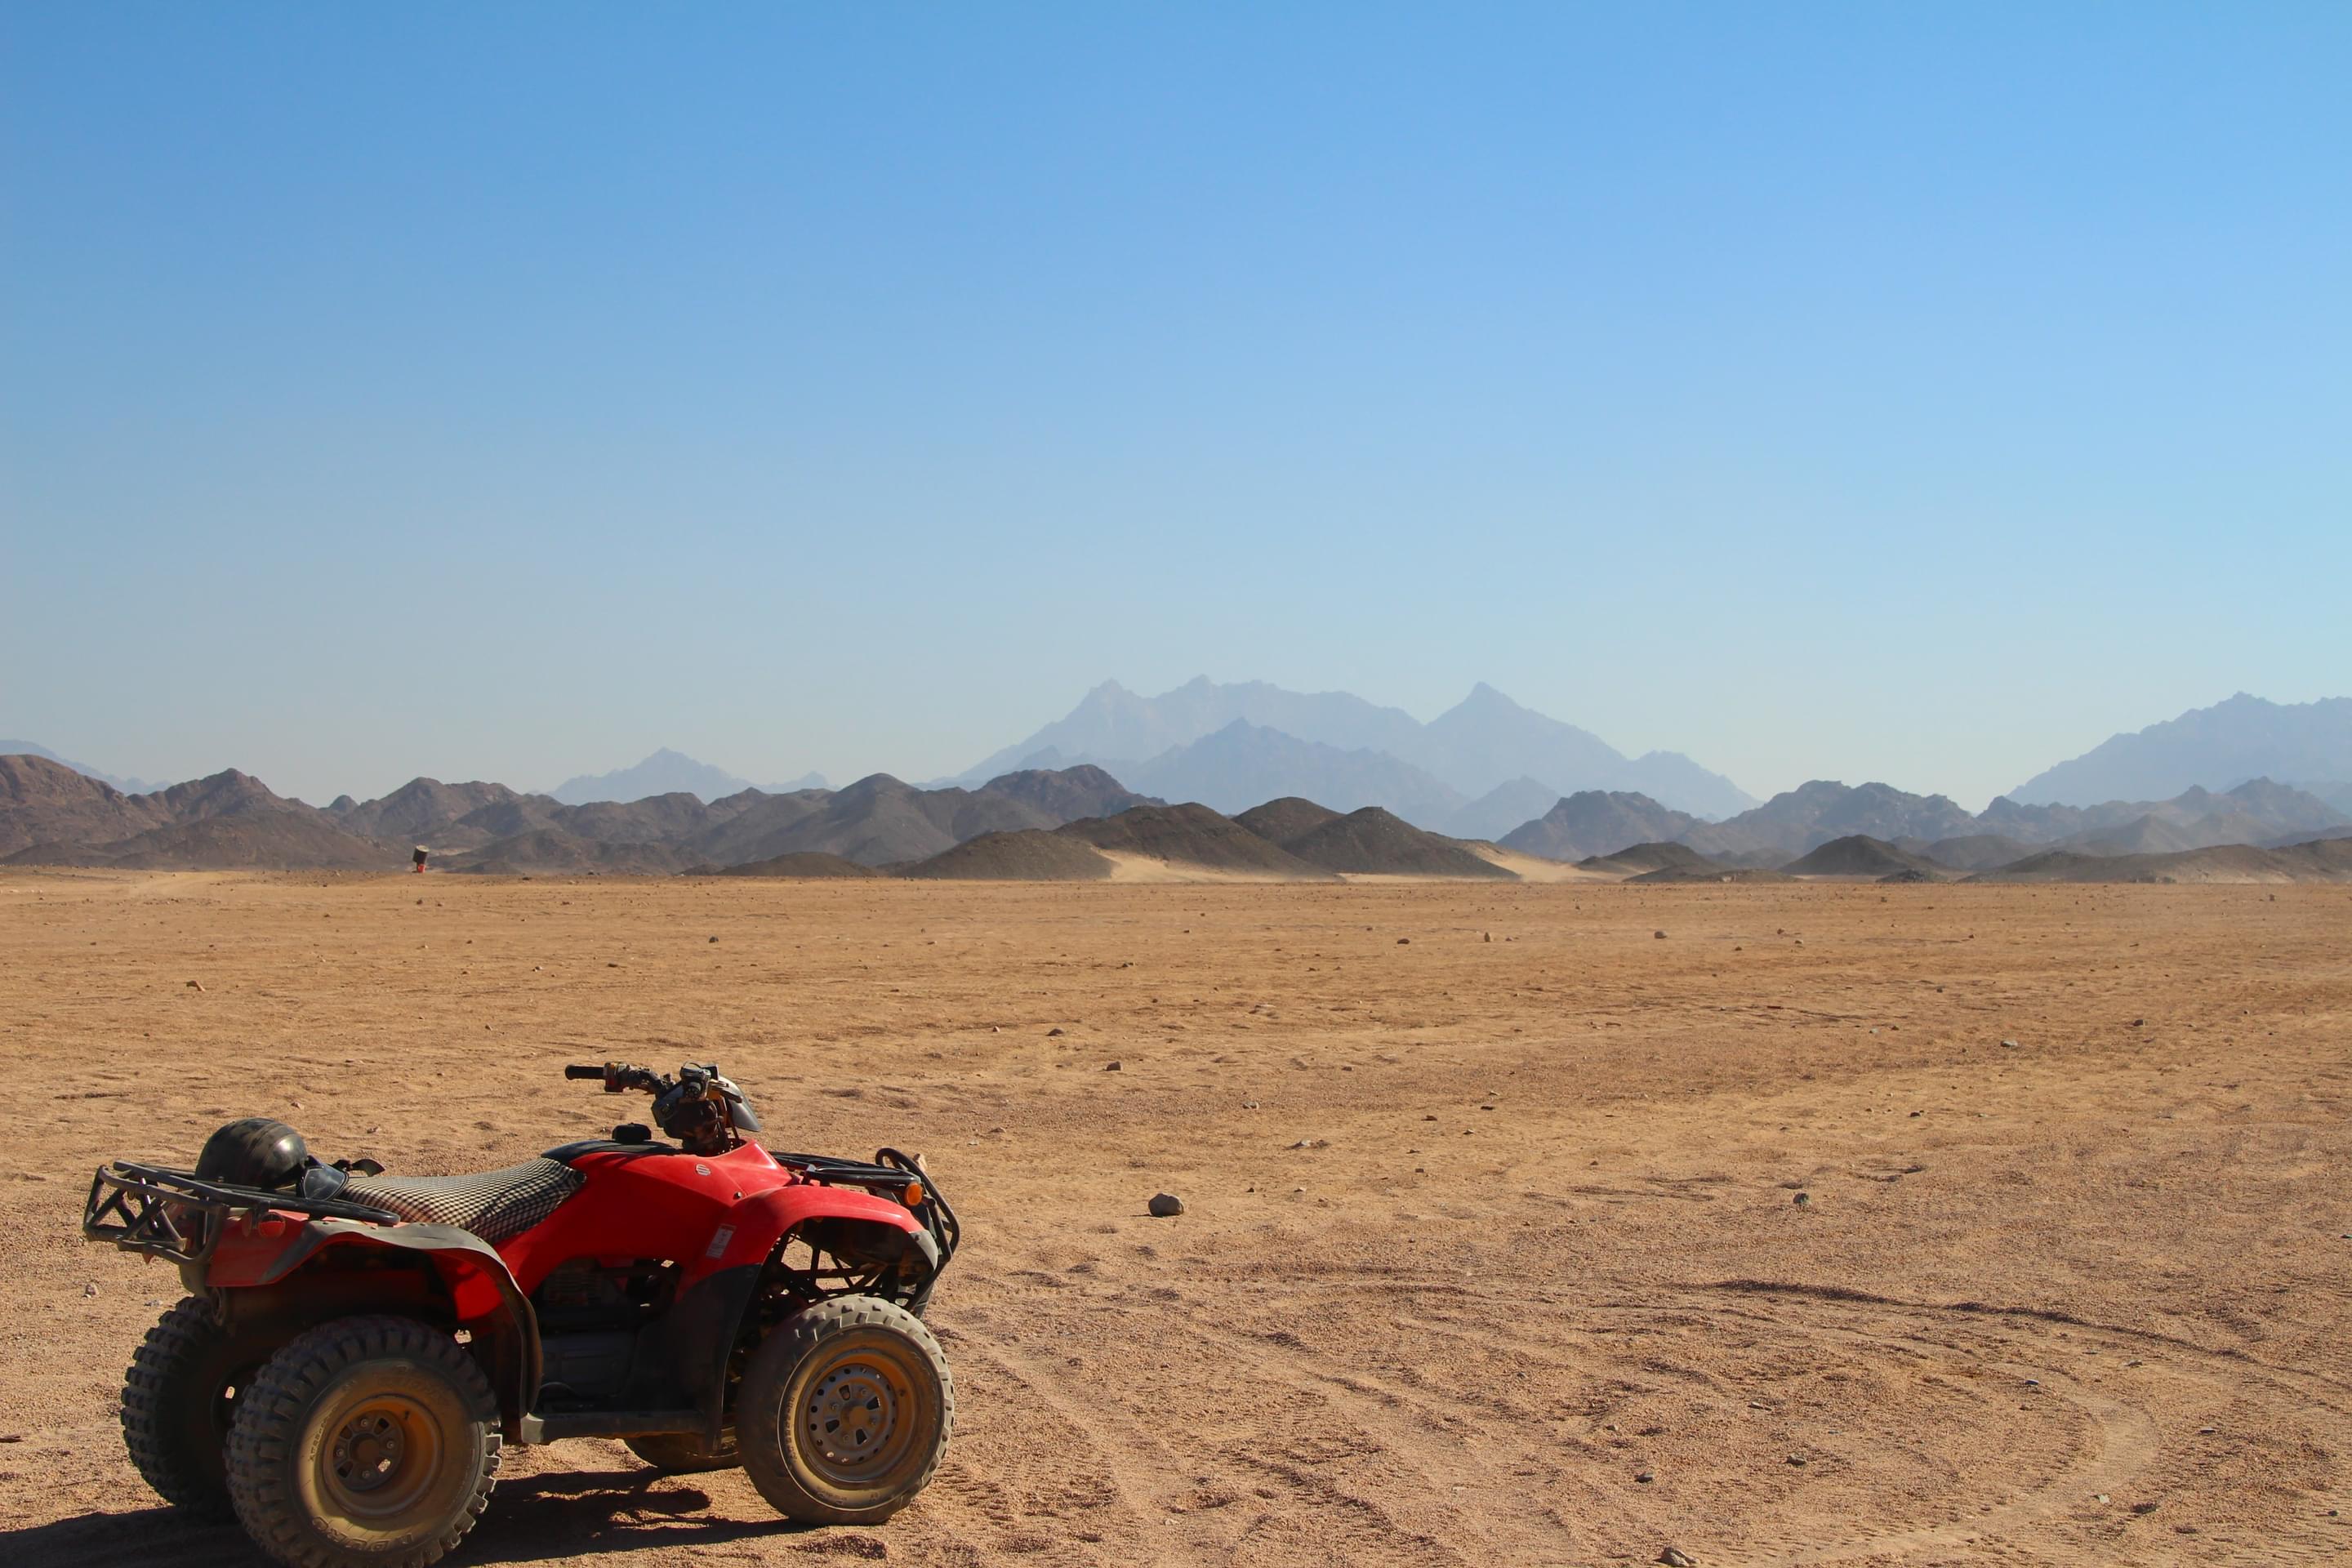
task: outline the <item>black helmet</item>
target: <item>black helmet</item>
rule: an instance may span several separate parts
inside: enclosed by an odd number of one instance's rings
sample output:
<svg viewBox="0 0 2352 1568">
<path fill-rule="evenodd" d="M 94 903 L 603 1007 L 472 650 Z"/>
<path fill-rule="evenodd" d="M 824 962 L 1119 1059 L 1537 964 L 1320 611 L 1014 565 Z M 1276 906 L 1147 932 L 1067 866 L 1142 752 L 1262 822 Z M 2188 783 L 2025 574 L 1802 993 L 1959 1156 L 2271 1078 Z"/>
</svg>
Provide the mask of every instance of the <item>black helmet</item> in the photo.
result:
<svg viewBox="0 0 2352 1568">
<path fill-rule="evenodd" d="M 294 1180 L 308 1158 L 306 1145 L 299 1132 L 281 1121 L 258 1117 L 243 1119 L 223 1125 L 205 1142 L 194 1172 L 199 1179 L 265 1189 L 276 1189 Z"/>
</svg>

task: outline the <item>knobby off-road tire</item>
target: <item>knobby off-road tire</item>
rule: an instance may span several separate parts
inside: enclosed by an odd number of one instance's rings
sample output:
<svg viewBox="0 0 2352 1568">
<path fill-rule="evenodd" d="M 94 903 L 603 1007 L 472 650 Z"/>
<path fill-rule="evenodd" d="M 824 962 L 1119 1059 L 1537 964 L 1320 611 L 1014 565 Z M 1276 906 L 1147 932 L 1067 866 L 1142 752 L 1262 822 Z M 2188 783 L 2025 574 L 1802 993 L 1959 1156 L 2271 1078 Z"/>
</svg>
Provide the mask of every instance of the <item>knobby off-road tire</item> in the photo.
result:
<svg viewBox="0 0 2352 1568">
<path fill-rule="evenodd" d="M 263 1551 L 291 1568 L 425 1568 L 458 1544 L 484 1510 L 493 1485 L 501 1437 L 498 1402 L 479 1365 L 451 1336 L 411 1318 L 373 1314 L 336 1320 L 291 1339 L 262 1369 L 238 1404 L 226 1450 L 228 1489 L 239 1521 Z"/>
<path fill-rule="evenodd" d="M 126 1372 L 120 1416 L 129 1457 L 144 1481 L 167 1502 L 202 1521 L 226 1523 L 235 1518 L 225 1473 L 224 1451 L 234 1411 L 252 1379 L 275 1346 L 264 1336 L 232 1334 L 210 1301 L 189 1296 L 170 1308 L 148 1332 Z"/>
<path fill-rule="evenodd" d="M 739 1393 L 736 1426 L 744 1468 L 767 1501 L 789 1519 L 813 1524 L 876 1523 L 900 1510 L 928 1485 L 947 1448 L 954 1420 L 954 1388 L 943 1352 L 920 1320 L 879 1298 L 838 1297 L 804 1309 L 771 1330 L 753 1353 Z"/>
<path fill-rule="evenodd" d="M 733 1430 L 726 1431 L 716 1449 L 708 1447 L 700 1437 L 677 1434 L 646 1435 L 624 1439 L 626 1446 L 644 1462 L 665 1472 L 678 1474 L 697 1473 L 740 1468 L 743 1463 Z"/>
</svg>

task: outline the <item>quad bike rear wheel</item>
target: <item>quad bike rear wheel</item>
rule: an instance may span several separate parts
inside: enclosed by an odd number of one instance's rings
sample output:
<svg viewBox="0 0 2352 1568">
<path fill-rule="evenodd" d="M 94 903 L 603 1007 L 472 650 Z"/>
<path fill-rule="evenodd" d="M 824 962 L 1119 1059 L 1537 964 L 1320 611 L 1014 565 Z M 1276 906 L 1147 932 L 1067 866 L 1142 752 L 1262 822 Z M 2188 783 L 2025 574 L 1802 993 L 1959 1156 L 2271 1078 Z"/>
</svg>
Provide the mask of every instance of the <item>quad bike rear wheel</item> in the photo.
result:
<svg viewBox="0 0 2352 1568">
<path fill-rule="evenodd" d="M 210 1300 L 188 1296 L 169 1309 L 148 1332 L 126 1373 L 120 1416 L 129 1457 L 144 1481 L 166 1501 L 198 1519 L 226 1523 L 234 1518 L 225 1470 L 224 1448 L 237 1402 L 276 1345 L 268 1338 L 231 1331 Z"/>
<path fill-rule="evenodd" d="M 946 1450 L 954 1420 L 954 1387 L 942 1351 L 920 1320 L 896 1305 L 873 1297 L 837 1297 L 806 1308 L 772 1329 L 754 1351 L 739 1393 L 737 1431 L 745 1469 L 764 1498 L 787 1518 L 811 1524 L 876 1523 L 900 1510 L 927 1486 Z"/>
<path fill-rule="evenodd" d="M 293 1338 L 264 1366 L 239 1404 L 227 1446 L 227 1485 L 239 1520 L 262 1550 L 293 1568 L 424 1568 L 459 1544 L 487 1504 L 497 1468 L 500 1431 L 499 1405 L 478 1364 L 451 1336 L 423 1322 L 397 1316 L 362 1316 L 331 1321 Z"/>
<path fill-rule="evenodd" d="M 711 1447 L 700 1437 L 681 1434 L 660 1434 L 632 1436 L 623 1440 L 638 1458 L 657 1469 L 673 1474 L 701 1473 L 741 1467 L 743 1461 L 732 1429 L 724 1433 L 717 1447 Z"/>
</svg>

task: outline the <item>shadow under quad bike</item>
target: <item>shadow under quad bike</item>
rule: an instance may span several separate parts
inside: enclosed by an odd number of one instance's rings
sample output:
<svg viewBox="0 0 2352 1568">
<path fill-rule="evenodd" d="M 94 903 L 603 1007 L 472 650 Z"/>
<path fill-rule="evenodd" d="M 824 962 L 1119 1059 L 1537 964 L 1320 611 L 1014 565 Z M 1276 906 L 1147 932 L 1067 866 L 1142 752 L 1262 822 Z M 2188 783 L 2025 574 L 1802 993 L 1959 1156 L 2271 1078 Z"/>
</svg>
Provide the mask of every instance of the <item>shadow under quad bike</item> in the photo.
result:
<svg viewBox="0 0 2352 1568">
<path fill-rule="evenodd" d="M 955 1416 L 950 1371 L 921 1316 L 961 1233 L 918 1161 L 886 1148 L 870 1163 L 766 1151 L 743 1094 L 713 1066 L 684 1066 L 674 1077 L 612 1062 L 563 1069 L 610 1092 L 647 1091 L 663 1140 L 637 1123 L 506 1169 L 456 1176 L 394 1177 L 369 1159 L 320 1164 L 285 1123 L 249 1118 L 216 1131 L 192 1172 L 121 1161 L 99 1169 L 84 1210 L 85 1237 L 177 1263 L 189 1293 L 148 1333 L 127 1373 L 121 1417 L 132 1464 L 164 1500 L 197 1515 L 238 1520 L 265 1552 L 295 1568 L 422 1568 L 457 1545 L 488 1503 L 501 1444 L 613 1436 L 663 1470 L 742 1468 L 780 1513 L 810 1523 L 869 1523 L 888 1517 L 923 1489 L 944 1455 Z"/>
</svg>

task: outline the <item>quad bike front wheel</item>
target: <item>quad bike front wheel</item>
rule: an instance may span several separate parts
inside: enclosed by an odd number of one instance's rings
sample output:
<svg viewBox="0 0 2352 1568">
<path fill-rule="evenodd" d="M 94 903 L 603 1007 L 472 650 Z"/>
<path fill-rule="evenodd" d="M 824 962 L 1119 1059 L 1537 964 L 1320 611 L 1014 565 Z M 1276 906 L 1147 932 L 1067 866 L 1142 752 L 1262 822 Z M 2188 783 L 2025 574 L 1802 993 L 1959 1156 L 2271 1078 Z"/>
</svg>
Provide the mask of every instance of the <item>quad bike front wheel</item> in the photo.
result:
<svg viewBox="0 0 2352 1568">
<path fill-rule="evenodd" d="M 224 1449 L 237 1402 L 275 1346 L 268 1339 L 229 1329 L 211 1301 L 190 1296 L 167 1310 L 139 1347 L 125 1375 L 120 1419 L 129 1457 L 143 1480 L 166 1501 L 196 1518 L 225 1523 L 234 1518 L 225 1471 Z"/>
<path fill-rule="evenodd" d="M 258 1546 L 289 1568 L 420 1568 L 437 1560 L 462 1541 L 484 1508 L 493 1484 L 501 1435 L 498 1403 L 478 1364 L 450 1335 L 413 1319 L 365 1315 L 331 1321 L 296 1336 L 266 1364 L 246 1392 L 231 1426 L 226 1458 L 227 1486 L 238 1518 Z"/>
<path fill-rule="evenodd" d="M 954 1420 L 954 1388 L 943 1352 L 922 1321 L 902 1309 L 875 1297 L 838 1297 L 804 1309 L 770 1331 L 752 1355 L 738 1396 L 737 1434 L 745 1469 L 766 1500 L 790 1519 L 812 1524 L 876 1523 L 903 1508 L 929 1483 L 947 1448 Z"/>
</svg>

